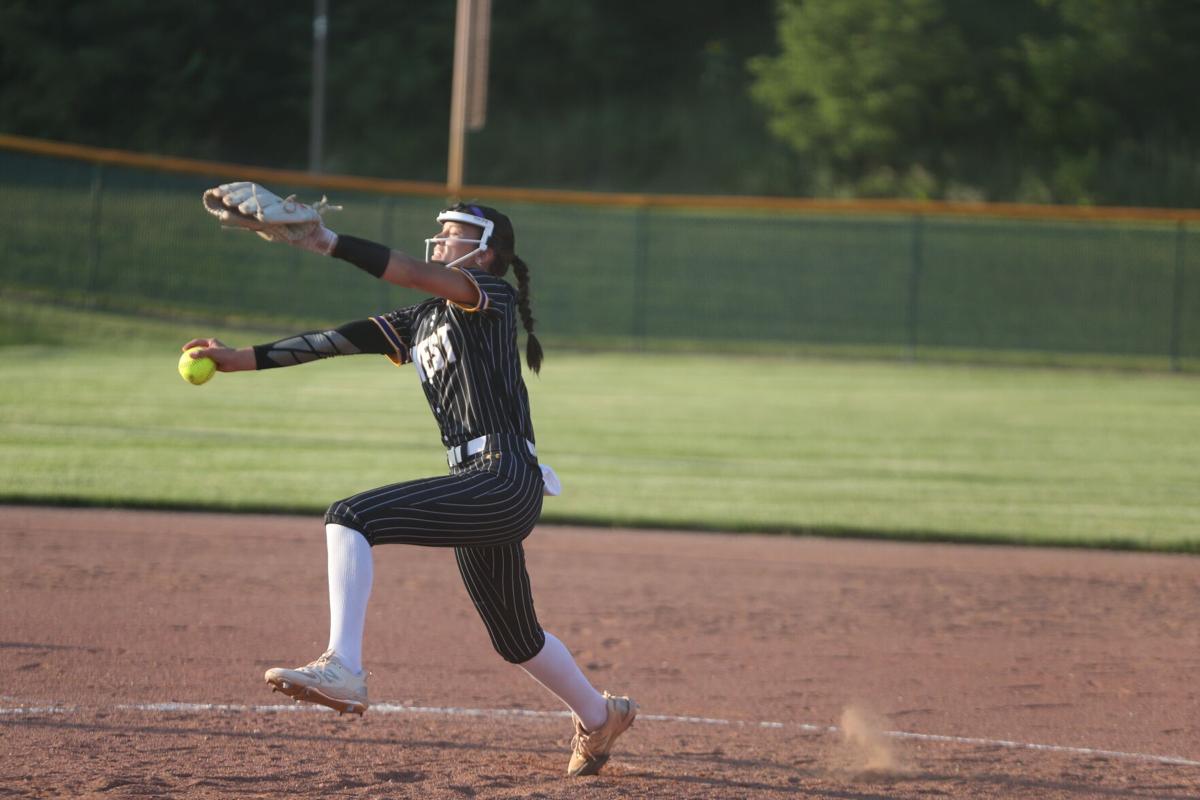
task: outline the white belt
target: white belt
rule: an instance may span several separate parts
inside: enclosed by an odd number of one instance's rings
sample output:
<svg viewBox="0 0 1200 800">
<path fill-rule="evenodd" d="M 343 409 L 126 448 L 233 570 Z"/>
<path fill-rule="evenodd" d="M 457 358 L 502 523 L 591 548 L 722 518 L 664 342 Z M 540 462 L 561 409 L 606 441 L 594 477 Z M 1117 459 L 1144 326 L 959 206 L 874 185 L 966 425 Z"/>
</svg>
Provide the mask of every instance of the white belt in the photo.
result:
<svg viewBox="0 0 1200 800">
<path fill-rule="evenodd" d="M 470 457 L 484 451 L 492 438 L 486 435 L 469 441 L 465 444 L 450 448 L 446 451 L 448 463 L 451 468 L 457 466 Z M 524 440 L 531 455 L 536 456 L 536 446 L 531 442 Z"/>
<path fill-rule="evenodd" d="M 449 466 L 453 468 L 472 456 L 484 451 L 487 447 L 491 438 L 485 435 L 472 440 L 462 445 L 450 448 L 446 451 Z M 558 496 L 561 492 L 562 488 L 560 480 L 552 468 L 544 464 L 539 464 L 544 483 L 543 494 L 549 496 Z M 531 455 L 536 456 L 536 447 L 532 442 L 524 440 Z"/>
</svg>

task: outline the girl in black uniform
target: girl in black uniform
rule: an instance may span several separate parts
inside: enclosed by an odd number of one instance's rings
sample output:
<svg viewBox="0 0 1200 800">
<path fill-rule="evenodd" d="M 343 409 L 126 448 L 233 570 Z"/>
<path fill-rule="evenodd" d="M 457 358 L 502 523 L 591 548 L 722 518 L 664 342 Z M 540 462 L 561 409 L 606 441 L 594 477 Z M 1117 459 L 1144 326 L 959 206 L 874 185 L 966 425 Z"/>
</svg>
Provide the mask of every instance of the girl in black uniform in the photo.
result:
<svg viewBox="0 0 1200 800">
<path fill-rule="evenodd" d="M 543 352 L 533 332 L 527 265 L 515 254 L 515 235 L 509 218 L 489 207 L 459 204 L 437 215 L 442 230 L 426 243 L 426 261 L 362 239 L 338 235 L 322 225 L 295 246 L 345 260 L 383 280 L 435 295 L 422 303 L 320 332 L 305 333 L 265 345 L 233 349 L 214 339 L 193 339 L 183 348 L 202 347 L 193 357 L 210 357 L 222 373 L 290 366 L 333 356 L 366 353 L 385 355 L 397 365 L 413 362 L 446 446 L 450 474 L 381 487 L 332 503 L 326 515 L 331 626 L 328 650 L 303 668 L 267 670 L 266 682 L 291 697 L 361 714 L 369 707 L 361 655 L 363 628 L 373 577 L 371 546 L 400 543 L 453 548 L 463 581 L 499 655 L 524 669 L 572 709 L 575 728 L 568 775 L 596 774 L 606 762 L 614 740 L 632 724 L 638 708 L 630 699 L 597 692 L 579 669 L 564 644 L 540 627 L 533 606 L 522 543 L 539 518 L 543 494 L 557 494 L 557 477 L 538 463 L 528 401 L 517 345 L 517 318 L 527 331 L 526 360 L 532 371 L 539 371 Z M 510 267 L 517 278 L 519 292 L 503 279 Z"/>
</svg>

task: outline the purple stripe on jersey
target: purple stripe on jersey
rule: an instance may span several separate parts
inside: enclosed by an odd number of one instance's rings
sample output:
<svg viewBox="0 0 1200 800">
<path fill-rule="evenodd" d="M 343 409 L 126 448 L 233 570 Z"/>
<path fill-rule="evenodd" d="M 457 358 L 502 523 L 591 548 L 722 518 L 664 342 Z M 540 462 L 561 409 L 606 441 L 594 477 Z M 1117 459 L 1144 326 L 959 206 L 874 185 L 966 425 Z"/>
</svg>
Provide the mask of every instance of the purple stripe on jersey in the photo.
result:
<svg viewBox="0 0 1200 800">
<path fill-rule="evenodd" d="M 460 267 L 451 267 L 466 276 L 472 283 L 479 293 L 479 299 L 477 303 L 473 308 L 453 301 L 449 301 L 465 311 L 473 313 L 487 310 L 490 304 L 490 299 L 488 294 L 479 283 L 475 276 L 469 271 Z"/>
<path fill-rule="evenodd" d="M 394 363 L 400 364 L 407 363 L 409 359 L 408 349 L 403 343 L 399 335 L 385 317 L 381 316 L 373 316 L 369 318 L 381 331 L 391 344 L 396 351 L 396 357 L 391 357 Z"/>
</svg>

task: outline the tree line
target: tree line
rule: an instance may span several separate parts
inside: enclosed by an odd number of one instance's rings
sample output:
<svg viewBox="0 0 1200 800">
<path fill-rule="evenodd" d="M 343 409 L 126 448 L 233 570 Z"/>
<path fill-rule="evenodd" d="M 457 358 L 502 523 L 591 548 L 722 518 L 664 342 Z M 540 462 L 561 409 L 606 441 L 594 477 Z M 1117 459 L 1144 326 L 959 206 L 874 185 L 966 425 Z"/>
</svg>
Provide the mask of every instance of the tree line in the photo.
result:
<svg viewBox="0 0 1200 800">
<path fill-rule="evenodd" d="M 1193 83 L 1200 70 L 1200 3 L 1184 0 L 1008 0 L 998 3 L 951 0 L 745 0 L 735 6 L 714 0 L 494 1 L 487 126 L 468 139 L 468 183 L 605 190 L 956 199 L 1183 206 L 1200 203 L 1200 110 Z M 124 0 L 9 0 L 0 7 L 0 131 L 167 154 L 297 168 L 307 163 L 312 44 L 312 5 L 270 0 L 249 4 Z M 455 4 L 387 0 L 329 1 L 325 170 L 420 180 L 442 180 L 445 174 Z"/>
</svg>

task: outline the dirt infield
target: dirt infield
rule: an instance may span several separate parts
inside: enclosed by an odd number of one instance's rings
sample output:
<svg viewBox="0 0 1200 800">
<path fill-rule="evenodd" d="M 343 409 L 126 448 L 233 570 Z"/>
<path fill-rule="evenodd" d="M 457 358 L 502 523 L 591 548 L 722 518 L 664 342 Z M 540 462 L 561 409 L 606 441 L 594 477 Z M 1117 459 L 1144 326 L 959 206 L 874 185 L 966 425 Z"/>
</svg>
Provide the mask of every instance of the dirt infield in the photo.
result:
<svg viewBox="0 0 1200 800">
<path fill-rule="evenodd" d="M 395 546 L 376 548 L 376 582 L 367 624 L 366 656 L 375 706 L 362 719 L 290 703 L 261 682 L 264 668 L 305 662 L 322 651 L 328 624 L 321 519 L 0 507 L 0 797 L 442 797 L 1193 798 L 1200 796 L 1200 560 L 1196 557 L 542 527 L 526 543 L 539 616 L 573 651 L 598 686 L 636 697 L 643 713 L 599 778 L 564 779 L 571 727 L 557 702 L 519 670 L 496 657 L 461 585 L 451 552 Z"/>
</svg>

